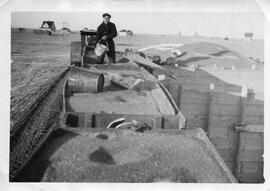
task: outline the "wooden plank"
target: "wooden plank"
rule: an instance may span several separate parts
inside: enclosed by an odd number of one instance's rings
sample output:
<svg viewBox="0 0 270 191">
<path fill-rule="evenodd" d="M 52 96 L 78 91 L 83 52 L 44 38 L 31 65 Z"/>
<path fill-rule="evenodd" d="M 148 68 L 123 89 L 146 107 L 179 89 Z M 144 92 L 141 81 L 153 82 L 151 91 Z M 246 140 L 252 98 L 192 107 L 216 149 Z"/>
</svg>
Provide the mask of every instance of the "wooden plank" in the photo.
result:
<svg viewBox="0 0 270 191">
<path fill-rule="evenodd" d="M 186 98 L 181 100 L 182 104 L 182 105 L 189 104 L 197 104 L 206 105 L 207 103 L 208 102 L 203 99 L 198 99 Z"/>
<path fill-rule="evenodd" d="M 264 126 L 262 125 L 248 125 L 244 126 L 237 126 L 234 128 L 238 131 L 244 132 L 242 131 L 249 132 L 258 132 L 263 133 L 264 131 Z"/>
<path fill-rule="evenodd" d="M 203 110 L 204 109 L 205 111 L 208 107 L 207 103 L 182 103 L 182 108 L 184 108 L 188 110 L 188 109 L 191 110 L 198 108 L 201 108 Z"/>
<path fill-rule="evenodd" d="M 96 113 L 98 114 L 94 114 L 95 118 L 95 123 L 94 127 L 101 128 L 106 128 L 109 124 L 111 122 L 116 119 L 124 117 L 128 121 L 135 120 L 139 122 L 145 123 L 152 127 L 153 128 L 162 128 L 160 127 L 154 127 L 155 124 L 161 124 L 161 122 L 159 123 L 155 122 L 156 119 L 154 115 L 143 115 L 145 116 L 139 115 L 133 115 L 115 114 L 102 114 Z"/>
<path fill-rule="evenodd" d="M 250 125 L 253 124 L 257 125 L 258 124 L 264 124 L 264 116 L 262 115 L 258 115 L 255 113 L 251 114 L 246 114 L 245 117 L 245 123 Z"/>
<path fill-rule="evenodd" d="M 250 99 L 249 101 L 248 99 L 247 105 L 250 106 L 254 105 L 264 107 L 264 101 L 254 99 Z"/>
<path fill-rule="evenodd" d="M 95 116 L 95 123 L 94 127 L 103 128 L 107 127 L 110 122 L 116 119 L 124 117 L 126 120 L 127 121 L 135 120 L 141 123 L 145 123 L 152 127 L 154 129 L 168 128 L 171 129 L 179 129 L 180 125 L 179 117 L 178 115 L 174 116 L 168 116 L 170 115 L 165 116 L 145 115 L 134 115 L 116 114 L 94 114 Z"/>
<path fill-rule="evenodd" d="M 86 114 L 85 123 L 86 123 L 86 127 L 89 128 L 93 128 L 95 124 L 95 123 L 94 119 L 93 121 L 94 117 L 92 114 Z"/>
<path fill-rule="evenodd" d="M 232 87 L 237 88 L 238 91 L 241 91 L 241 88 L 234 85 L 229 84 L 222 81 L 218 79 L 211 77 L 206 77 L 197 75 L 191 76 L 180 76 L 176 74 L 174 75 L 178 78 L 177 79 L 181 80 L 185 82 L 185 84 L 192 85 L 192 84 L 207 85 L 209 87 L 210 84 L 213 83 L 218 87 Z"/>
<path fill-rule="evenodd" d="M 152 69 L 167 75 L 173 75 L 173 72 L 172 72 L 161 66 L 154 63 L 148 59 L 146 59 L 141 56 L 137 54 L 134 54 L 130 55 L 126 55 L 127 59 L 131 60 L 138 64 Z"/>
<path fill-rule="evenodd" d="M 218 128 L 214 127 L 211 129 L 211 137 L 214 138 L 214 137 L 216 138 L 220 137 L 221 138 L 227 138 L 228 136 L 228 129 L 226 127 L 222 128 Z"/>
<path fill-rule="evenodd" d="M 190 84 L 182 83 L 182 87 L 186 90 L 191 90 L 204 91 L 208 91 L 209 87 L 209 85 L 207 84 Z"/>
<path fill-rule="evenodd" d="M 240 161 L 241 147 L 241 135 L 238 131 L 237 136 L 236 147 L 236 151 L 234 159 L 234 173 L 237 179 L 239 179 L 239 176 L 241 172 L 242 166 L 241 159 Z M 242 90 L 240 102 L 240 114 L 239 118 L 238 123 L 243 124 L 245 124 L 245 117 L 246 105 L 248 94 L 248 88 L 246 84 L 245 83 L 242 87 Z"/>
<path fill-rule="evenodd" d="M 216 102 L 219 104 L 226 104 L 230 105 L 228 104 L 238 105 L 240 102 L 240 96 L 237 96 L 229 93 L 223 92 L 216 92 Z"/>
<path fill-rule="evenodd" d="M 186 126 L 186 129 L 194 130 L 197 129 L 202 129 L 202 127 L 200 126 Z"/>
<path fill-rule="evenodd" d="M 241 148 L 239 149 L 246 150 L 258 150 L 262 149 L 262 145 L 256 145 L 244 144 L 246 145 L 241 145 Z"/>
<path fill-rule="evenodd" d="M 209 88 L 209 84 L 190 84 L 182 83 L 182 87 L 187 90 L 190 89 L 188 90 L 194 89 L 203 91 L 207 91 Z M 223 91 L 238 92 L 240 91 L 239 87 L 232 86 L 228 85 L 220 86 L 220 85 L 216 87 L 216 91 Z"/>
<path fill-rule="evenodd" d="M 86 115 L 84 114 L 79 114 L 79 127 L 87 127 L 85 126 L 86 124 L 86 117 L 85 119 Z"/>
<path fill-rule="evenodd" d="M 258 138 L 252 139 L 254 138 L 248 139 L 242 139 L 240 134 L 240 145 L 239 145 L 241 149 L 247 149 L 249 148 L 245 146 L 255 146 L 259 149 L 263 149 L 264 145 L 264 143 L 263 139 L 256 139 Z"/>
<path fill-rule="evenodd" d="M 180 125 L 179 126 L 180 121 L 179 120 L 179 116 L 167 115 L 168 116 L 163 116 L 163 119 L 160 120 L 163 120 L 163 125 L 161 121 L 161 125 L 162 124 L 161 128 L 170 129 L 178 129 L 182 128 L 180 126 L 184 127 L 184 124 Z"/>
<path fill-rule="evenodd" d="M 245 111 L 247 115 L 249 114 L 251 115 L 255 113 L 257 114 L 255 115 L 264 115 L 264 105 L 246 105 L 246 111 Z"/>
<path fill-rule="evenodd" d="M 263 175 L 264 174 L 259 173 L 261 174 L 257 173 L 241 173 L 239 176 L 239 180 L 240 182 L 249 183 L 260 183 L 264 182 Z"/>
<path fill-rule="evenodd" d="M 183 104 L 181 109 L 184 114 L 189 115 L 189 114 L 194 115 L 206 115 L 208 113 L 207 108 L 205 104 Z"/>
<path fill-rule="evenodd" d="M 224 104 L 215 104 L 215 106 L 213 108 L 213 113 L 217 114 L 230 115 L 239 115 L 240 111 L 240 109 L 238 105 Z"/>
<path fill-rule="evenodd" d="M 233 116 L 219 115 L 213 115 L 212 118 L 212 125 L 217 128 L 229 127 L 229 128 L 234 130 L 235 125 L 238 121 L 238 115 Z"/>
<path fill-rule="evenodd" d="M 193 115 L 195 116 L 190 115 L 186 116 L 188 115 L 185 115 L 186 119 L 186 127 L 189 128 L 196 127 L 203 128 L 203 130 L 206 124 L 207 119 L 208 119 L 206 115 Z"/>
<path fill-rule="evenodd" d="M 241 161 L 239 162 L 240 170 L 240 171 L 238 175 L 239 180 L 243 182 L 261 182 L 263 179 L 263 162 L 261 161 Z"/>
<path fill-rule="evenodd" d="M 256 139 L 263 139 L 264 135 L 263 133 L 257 132 L 241 132 L 241 139 L 253 139 L 251 138 Z"/>
<path fill-rule="evenodd" d="M 206 103 L 208 100 L 208 92 L 206 91 L 201 91 L 194 89 L 190 90 L 186 89 L 183 88 L 182 94 L 182 98 L 183 102 L 190 103 L 189 100 L 199 100 L 201 104 L 202 103 Z"/>
<path fill-rule="evenodd" d="M 228 123 L 237 121 L 239 116 L 237 115 L 231 115 L 215 114 L 214 112 L 213 117 L 213 122 L 217 121 L 217 122 L 221 121 L 220 122 Z"/>
<path fill-rule="evenodd" d="M 263 150 L 246 150 L 241 152 L 239 158 L 240 156 L 239 160 L 242 162 L 246 162 L 259 161 L 263 161 Z"/>
<path fill-rule="evenodd" d="M 241 170 L 242 172 L 246 172 L 261 173 L 263 169 L 263 162 L 261 161 L 251 161 L 245 162 L 247 161 L 241 161 Z"/>
<path fill-rule="evenodd" d="M 244 124 L 244 118 L 246 107 L 246 103 L 248 91 L 248 88 L 246 84 L 245 83 L 242 87 L 242 91 L 240 103 L 240 114 L 239 123 Z"/>
</svg>

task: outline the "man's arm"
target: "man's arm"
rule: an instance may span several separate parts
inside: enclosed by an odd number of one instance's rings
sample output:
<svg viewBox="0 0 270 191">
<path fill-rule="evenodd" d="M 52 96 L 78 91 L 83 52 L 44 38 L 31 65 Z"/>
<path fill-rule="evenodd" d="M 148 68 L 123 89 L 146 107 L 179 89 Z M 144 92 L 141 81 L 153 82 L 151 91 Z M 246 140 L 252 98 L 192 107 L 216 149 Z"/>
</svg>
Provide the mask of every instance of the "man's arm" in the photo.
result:
<svg viewBox="0 0 270 191">
<path fill-rule="evenodd" d="M 97 44 L 100 39 L 101 41 L 102 36 L 102 32 L 100 26 L 97 28 L 96 41 Z"/>
<path fill-rule="evenodd" d="M 111 28 L 111 34 L 109 34 L 107 35 L 107 39 L 111 40 L 112 39 L 116 37 L 117 35 L 117 30 L 115 24 L 112 23 Z"/>
</svg>

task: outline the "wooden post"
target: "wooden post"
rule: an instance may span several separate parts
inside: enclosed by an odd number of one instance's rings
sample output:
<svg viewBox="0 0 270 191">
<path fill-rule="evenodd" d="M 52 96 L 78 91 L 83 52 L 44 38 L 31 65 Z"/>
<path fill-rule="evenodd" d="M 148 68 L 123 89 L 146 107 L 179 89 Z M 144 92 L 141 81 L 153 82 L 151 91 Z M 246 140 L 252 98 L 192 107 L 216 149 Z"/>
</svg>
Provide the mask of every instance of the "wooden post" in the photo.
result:
<svg viewBox="0 0 270 191">
<path fill-rule="evenodd" d="M 246 102 L 248 91 L 248 89 L 247 84 L 243 84 L 245 85 L 242 85 L 242 90 L 240 104 L 240 116 L 238 122 L 243 125 L 244 125 L 244 118 L 246 107 Z"/>
<path fill-rule="evenodd" d="M 207 133 L 209 138 L 211 138 L 211 131 L 212 125 L 213 113 L 213 109 L 215 102 L 216 102 L 214 93 L 215 89 L 215 84 L 211 83 L 209 88 L 208 97 L 208 118 L 206 126 L 206 133 Z"/>
<path fill-rule="evenodd" d="M 234 163 L 234 173 L 237 179 L 239 179 L 239 175 L 241 170 L 241 165 L 240 156 L 241 152 L 240 143 L 240 132 L 242 131 L 238 131 L 238 130 L 240 126 L 243 130 L 247 124 L 245 124 L 246 119 L 245 121 L 246 107 L 247 103 L 250 99 L 254 98 L 254 92 L 250 90 L 248 90 L 248 88 L 247 84 L 243 84 L 242 86 L 242 90 L 240 104 L 240 116 L 238 122 L 240 122 L 236 125 L 235 129 L 236 128 L 237 135 L 235 156 Z"/>
</svg>

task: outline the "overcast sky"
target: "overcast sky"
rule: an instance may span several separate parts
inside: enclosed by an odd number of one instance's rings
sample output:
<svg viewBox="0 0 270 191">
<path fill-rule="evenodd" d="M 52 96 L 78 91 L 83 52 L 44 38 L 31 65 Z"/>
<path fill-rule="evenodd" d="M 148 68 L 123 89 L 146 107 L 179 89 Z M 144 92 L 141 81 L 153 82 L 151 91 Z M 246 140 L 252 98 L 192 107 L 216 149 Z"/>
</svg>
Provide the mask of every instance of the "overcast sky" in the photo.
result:
<svg viewBox="0 0 270 191">
<path fill-rule="evenodd" d="M 259 13 L 187 13 L 159 12 L 147 13 L 143 12 L 131 13 L 118 13 L 110 12 L 112 16 L 111 21 L 115 23 L 118 29 L 130 29 L 136 33 L 167 34 L 177 34 L 181 30 L 182 35 L 193 35 L 196 31 L 199 35 L 210 36 L 216 36 L 243 37 L 243 32 L 254 32 L 255 38 L 263 38 L 263 29 L 264 19 L 263 14 Z M 95 29 L 102 21 L 101 13 L 63 13 L 25 12 L 14 12 L 12 15 L 12 26 L 16 27 L 39 28 L 43 20 L 54 20 L 58 29 L 62 28 L 62 23 L 67 22 L 71 30 L 78 30 L 86 27 Z"/>
<path fill-rule="evenodd" d="M 202 1 L 194 0 L 178 0 L 180 1 L 172 0 L 168 1 L 154 0 L 131 0 L 127 1 L 119 0 L 86 1 L 80 0 L 73 1 L 69 0 L 49 0 L 45 1 L 35 0 L 29 8 L 29 6 L 22 12 L 15 8 L 11 18 L 11 23 L 13 27 L 39 28 L 43 20 L 54 20 L 58 29 L 62 28 L 62 23 L 67 21 L 71 30 L 79 30 L 86 27 L 95 29 L 102 21 L 102 12 L 109 12 L 112 16 L 111 21 L 115 23 L 118 30 L 123 29 L 129 29 L 136 33 L 167 34 L 176 34 L 181 30 L 182 35 L 193 35 L 196 31 L 199 35 L 208 36 L 214 36 L 239 38 L 242 37 L 244 32 L 253 32 L 255 38 L 263 38 L 264 34 L 264 16 L 256 2 L 252 0 L 228 0 L 224 1 L 218 0 L 206 0 Z M 25 7 L 24 3 L 16 7 Z M 31 12 L 33 9 L 41 12 Z M 54 12 L 44 12 L 44 10 L 49 10 Z M 12 1 L 7 6 L 12 5 Z"/>
</svg>

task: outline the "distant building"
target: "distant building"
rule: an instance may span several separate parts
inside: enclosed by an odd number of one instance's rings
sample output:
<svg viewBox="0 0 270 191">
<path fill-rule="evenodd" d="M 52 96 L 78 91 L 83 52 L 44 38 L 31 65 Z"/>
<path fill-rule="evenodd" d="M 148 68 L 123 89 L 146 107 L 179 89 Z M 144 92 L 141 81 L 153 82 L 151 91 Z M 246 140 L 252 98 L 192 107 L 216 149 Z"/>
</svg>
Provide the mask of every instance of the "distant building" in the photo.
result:
<svg viewBox="0 0 270 191">
<path fill-rule="evenodd" d="M 132 36 L 133 34 L 133 32 L 131 30 L 127 30 L 123 29 L 119 31 L 119 36 Z"/>
<path fill-rule="evenodd" d="M 249 32 L 245 33 L 244 32 L 244 36 L 247 41 L 249 41 L 253 39 L 253 35 L 255 34 L 251 33 L 247 33 Z"/>
<path fill-rule="evenodd" d="M 17 29 L 19 30 L 17 31 L 22 32 L 26 30 L 26 29 L 21 27 Z"/>
<path fill-rule="evenodd" d="M 67 33 L 72 33 L 70 29 L 66 27 L 64 27 L 60 29 L 60 32 L 64 33 L 62 34 Z"/>
<path fill-rule="evenodd" d="M 34 34 L 52 35 L 56 30 L 56 27 L 54 21 L 43 21 L 41 27 L 38 29 L 34 29 Z"/>
<path fill-rule="evenodd" d="M 61 32 L 66 33 L 71 33 L 71 30 L 69 28 L 69 24 L 67 22 L 63 22 L 62 24 L 62 28 L 60 30 Z"/>
<path fill-rule="evenodd" d="M 56 28 L 54 21 L 43 21 L 41 27 L 39 28 L 45 29 L 49 29 L 54 32 L 55 32 Z"/>
</svg>

